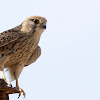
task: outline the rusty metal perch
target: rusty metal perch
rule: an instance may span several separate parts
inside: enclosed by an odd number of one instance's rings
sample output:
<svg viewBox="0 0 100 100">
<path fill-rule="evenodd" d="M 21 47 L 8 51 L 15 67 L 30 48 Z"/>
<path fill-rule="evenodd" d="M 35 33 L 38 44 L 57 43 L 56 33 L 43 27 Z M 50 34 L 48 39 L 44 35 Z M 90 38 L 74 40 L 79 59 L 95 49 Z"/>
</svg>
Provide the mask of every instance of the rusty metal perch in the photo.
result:
<svg viewBox="0 0 100 100">
<path fill-rule="evenodd" d="M 7 86 L 7 83 L 2 79 L 0 79 L 0 100 L 9 100 L 9 94 L 19 93 L 19 90 L 13 87 L 11 87 Z"/>
</svg>

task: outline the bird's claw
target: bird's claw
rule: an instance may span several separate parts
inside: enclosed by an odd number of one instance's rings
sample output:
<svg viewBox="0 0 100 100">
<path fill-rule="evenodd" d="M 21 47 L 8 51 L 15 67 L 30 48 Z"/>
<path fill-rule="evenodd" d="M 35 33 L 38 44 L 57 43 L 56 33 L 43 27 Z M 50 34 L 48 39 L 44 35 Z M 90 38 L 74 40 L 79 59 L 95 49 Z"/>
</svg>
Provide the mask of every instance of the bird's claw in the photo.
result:
<svg viewBox="0 0 100 100">
<path fill-rule="evenodd" d="M 12 87 L 12 84 L 11 83 L 7 84 L 11 87 Z"/>
<path fill-rule="evenodd" d="M 8 85 L 11 87 L 12 87 L 12 84 L 10 82 L 6 81 L 5 81 L 7 84 Z"/>
<path fill-rule="evenodd" d="M 25 99 L 25 94 L 24 89 L 23 91 L 20 87 L 19 90 L 19 92 L 20 90 L 19 95 L 17 99 L 19 99 L 21 95 L 22 92 Z"/>
</svg>

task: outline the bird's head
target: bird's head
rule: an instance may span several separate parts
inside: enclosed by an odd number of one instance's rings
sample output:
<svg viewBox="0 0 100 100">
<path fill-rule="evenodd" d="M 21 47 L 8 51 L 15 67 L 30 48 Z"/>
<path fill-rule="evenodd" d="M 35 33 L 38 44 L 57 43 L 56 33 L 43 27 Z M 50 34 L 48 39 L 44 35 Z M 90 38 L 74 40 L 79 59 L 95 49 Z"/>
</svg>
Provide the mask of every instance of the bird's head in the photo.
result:
<svg viewBox="0 0 100 100">
<path fill-rule="evenodd" d="M 46 25 L 47 21 L 44 17 L 38 16 L 32 16 L 28 18 L 22 23 L 22 26 L 21 31 L 25 33 L 29 33 L 33 31 L 42 33 L 46 28 Z"/>
</svg>

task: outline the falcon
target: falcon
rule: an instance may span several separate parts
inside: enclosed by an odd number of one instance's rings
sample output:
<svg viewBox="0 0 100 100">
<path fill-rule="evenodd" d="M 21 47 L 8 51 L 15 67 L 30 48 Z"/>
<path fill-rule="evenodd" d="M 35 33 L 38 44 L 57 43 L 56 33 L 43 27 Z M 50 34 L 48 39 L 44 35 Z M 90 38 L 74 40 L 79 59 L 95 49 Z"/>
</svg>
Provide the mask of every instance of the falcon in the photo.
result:
<svg viewBox="0 0 100 100">
<path fill-rule="evenodd" d="M 1 33 L 0 34 L 0 69 L 2 76 L 3 80 L 9 85 L 11 85 L 11 83 L 6 80 L 4 73 L 4 68 L 7 68 L 11 77 L 12 81 L 16 80 L 16 88 L 20 90 L 19 96 L 19 98 L 22 92 L 25 97 L 25 93 L 24 90 L 19 87 L 18 82 L 19 75 L 20 75 L 24 67 L 29 65 L 35 62 L 37 59 L 41 54 L 41 49 L 38 45 L 42 32 L 46 29 L 46 25 L 47 21 L 44 17 L 38 16 L 32 16 L 28 18 L 18 26 L 9 30 L 5 31 Z"/>
</svg>

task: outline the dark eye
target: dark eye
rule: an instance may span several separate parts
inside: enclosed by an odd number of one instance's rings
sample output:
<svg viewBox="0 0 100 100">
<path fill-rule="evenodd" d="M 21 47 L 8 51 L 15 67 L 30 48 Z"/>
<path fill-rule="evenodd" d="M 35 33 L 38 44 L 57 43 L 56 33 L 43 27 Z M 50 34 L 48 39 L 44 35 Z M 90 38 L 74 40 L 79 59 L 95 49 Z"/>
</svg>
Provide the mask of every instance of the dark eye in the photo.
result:
<svg viewBox="0 0 100 100">
<path fill-rule="evenodd" d="M 32 19 L 32 20 L 35 24 L 39 24 L 39 20 L 37 19 Z"/>
<path fill-rule="evenodd" d="M 36 24 L 39 24 L 39 20 L 35 19 L 37 20 L 34 20 L 35 25 Z"/>
</svg>

